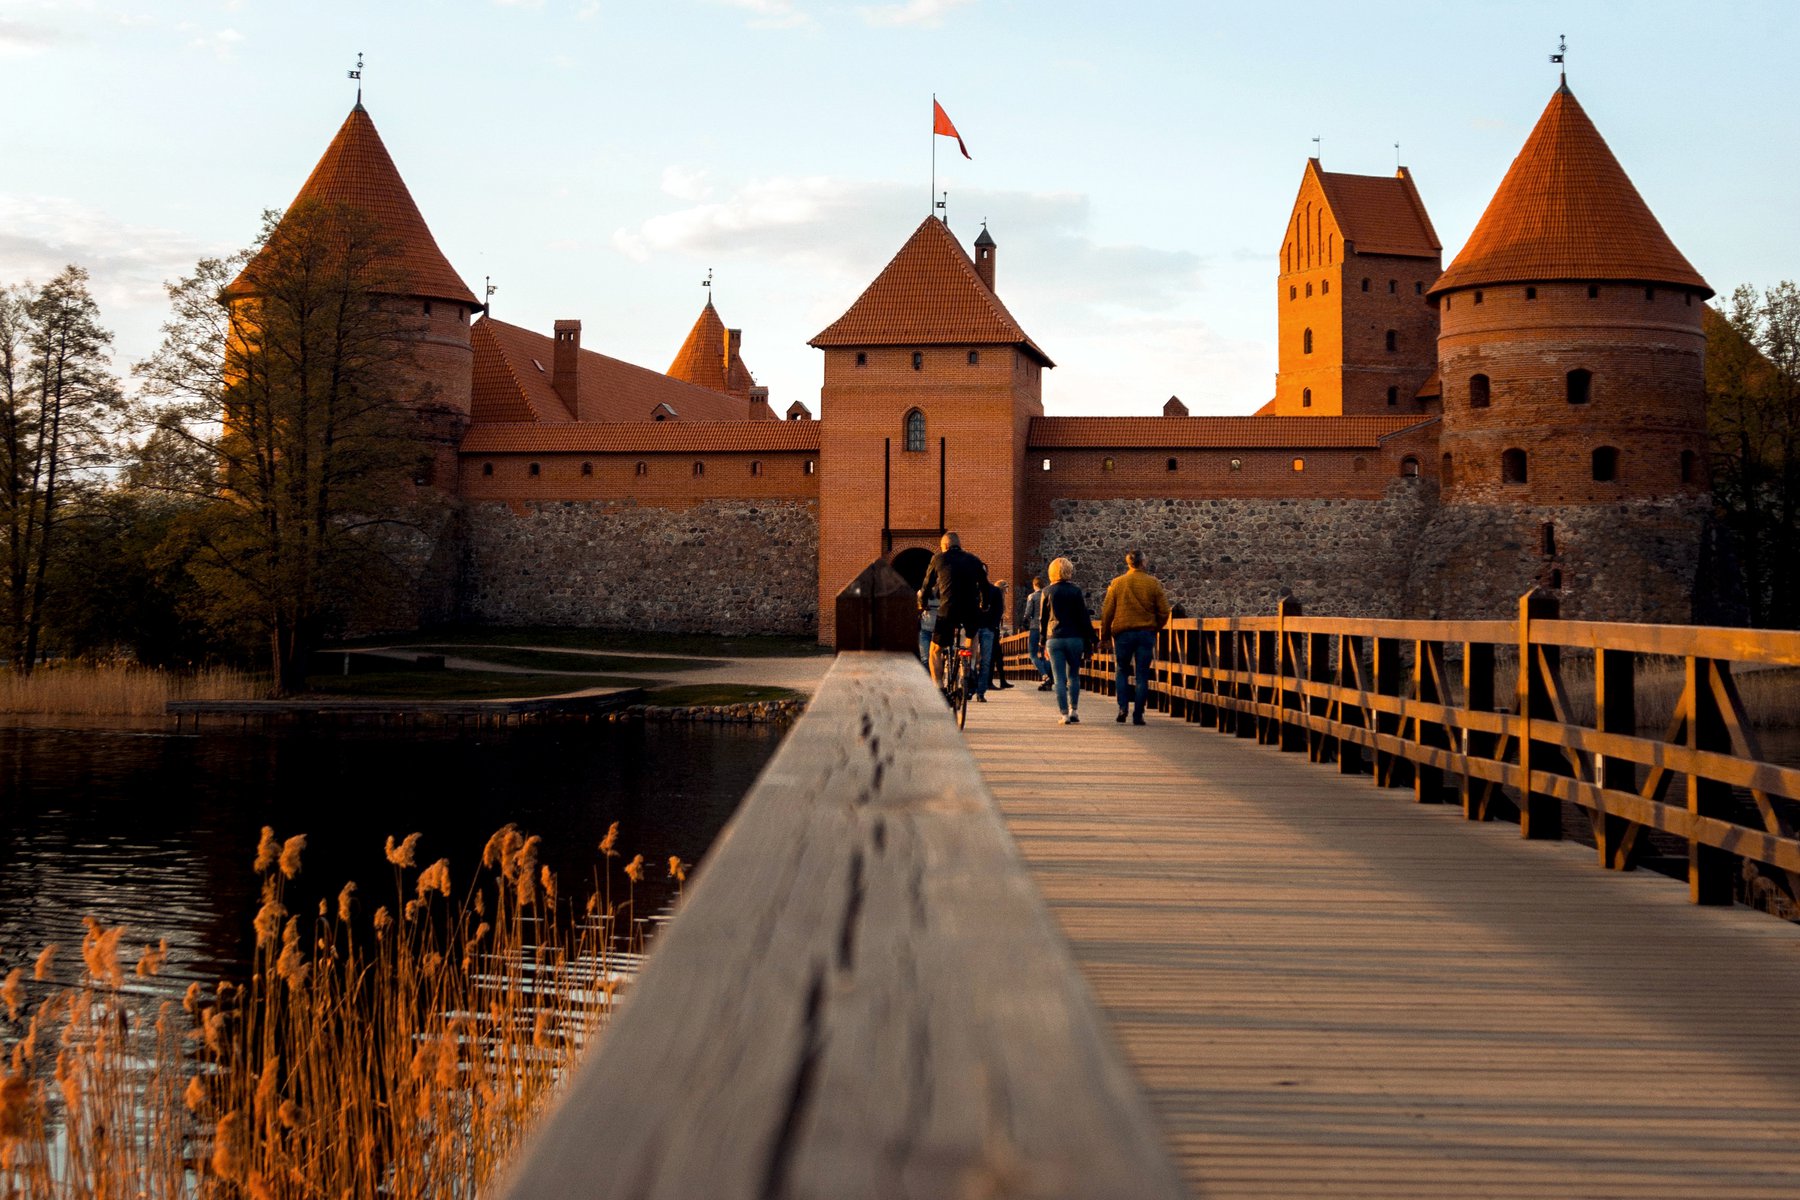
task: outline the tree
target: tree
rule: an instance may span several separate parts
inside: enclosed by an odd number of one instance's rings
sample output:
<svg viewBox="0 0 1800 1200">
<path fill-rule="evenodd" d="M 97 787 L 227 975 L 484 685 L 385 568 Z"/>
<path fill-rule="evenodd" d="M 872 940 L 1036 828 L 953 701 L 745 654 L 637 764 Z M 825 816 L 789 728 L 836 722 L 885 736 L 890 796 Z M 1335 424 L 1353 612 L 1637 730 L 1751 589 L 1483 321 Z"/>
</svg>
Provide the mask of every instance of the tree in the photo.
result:
<svg viewBox="0 0 1800 1200">
<path fill-rule="evenodd" d="M 16 288 L 0 294 L 0 530 L 5 608 L 0 618 L 6 626 L 8 654 L 16 670 L 28 674 L 37 662 L 49 597 L 50 566 L 65 508 L 83 480 L 107 461 L 108 435 L 121 406 L 121 393 L 108 367 L 107 350 L 112 336 L 100 326 L 98 307 L 87 290 L 87 272 L 71 265 L 42 289 Z"/>
<path fill-rule="evenodd" d="M 392 245 L 368 214 L 346 206 L 303 201 L 283 216 L 267 215 L 260 247 L 234 260 L 202 260 L 193 276 L 169 287 L 174 312 L 157 355 L 137 368 L 150 394 L 164 401 L 154 432 L 173 486 L 195 485 L 172 448 L 182 445 L 204 454 L 209 501 L 181 525 L 188 565 L 215 625 L 265 642 L 278 692 L 302 688 L 308 656 L 356 600 L 393 585 L 391 536 L 406 529 L 410 469 L 418 453 L 409 411 L 431 398 L 413 383 L 411 346 L 424 328 L 413 303 L 401 301 Z M 247 263 L 234 284 L 219 290 L 238 261 Z"/>
</svg>

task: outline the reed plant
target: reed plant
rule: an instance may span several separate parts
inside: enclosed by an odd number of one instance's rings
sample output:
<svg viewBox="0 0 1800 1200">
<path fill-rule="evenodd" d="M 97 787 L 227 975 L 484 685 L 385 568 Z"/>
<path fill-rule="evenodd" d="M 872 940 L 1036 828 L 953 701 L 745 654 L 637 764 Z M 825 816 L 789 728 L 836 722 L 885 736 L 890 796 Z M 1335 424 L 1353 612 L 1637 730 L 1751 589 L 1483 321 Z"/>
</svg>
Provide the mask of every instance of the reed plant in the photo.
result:
<svg viewBox="0 0 1800 1200">
<path fill-rule="evenodd" d="M 201 699 L 214 700 L 249 700 L 268 695 L 266 679 L 231 668 L 207 668 L 187 674 L 128 665 L 65 665 L 39 668 L 28 675 L 0 670 L 0 714 L 87 716 L 161 717 L 169 701 Z"/>
<path fill-rule="evenodd" d="M 352 883 L 309 913 L 288 911 L 288 884 L 300 870 L 304 835 L 281 840 L 266 828 L 254 862 L 263 880 L 251 974 L 243 981 L 190 986 L 182 1000 L 148 1001 L 168 953 L 166 943 L 144 949 L 130 969 L 120 956 L 125 930 L 89 921 L 76 983 L 54 985 L 54 946 L 0 981 L 0 1197 L 294 1200 L 483 1195 L 610 1013 L 622 971 L 635 952 L 628 902 L 613 910 L 602 879 L 579 905 L 564 899 L 555 875 L 538 863 L 539 840 L 508 825 L 487 841 L 477 878 L 458 894 L 446 859 L 417 864 L 418 834 L 385 844 L 397 888 L 391 903 L 367 906 Z M 599 863 L 608 874 L 618 836 L 615 825 Z M 687 865 L 671 858 L 670 874 L 679 884 Z M 642 857 L 631 861 L 630 884 L 642 877 Z"/>
</svg>

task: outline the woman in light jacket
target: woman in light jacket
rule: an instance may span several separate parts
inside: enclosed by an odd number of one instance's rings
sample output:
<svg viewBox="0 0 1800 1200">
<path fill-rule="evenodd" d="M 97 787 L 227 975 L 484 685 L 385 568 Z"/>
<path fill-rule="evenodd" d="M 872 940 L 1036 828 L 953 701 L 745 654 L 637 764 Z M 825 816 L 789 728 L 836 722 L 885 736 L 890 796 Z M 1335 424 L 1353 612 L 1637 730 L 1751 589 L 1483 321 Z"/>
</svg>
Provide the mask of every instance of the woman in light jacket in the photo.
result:
<svg viewBox="0 0 1800 1200">
<path fill-rule="evenodd" d="M 1092 620 L 1082 590 L 1072 582 L 1073 564 L 1065 557 L 1059 557 L 1049 564 L 1050 586 L 1045 589 L 1039 615 L 1039 628 L 1051 666 L 1055 694 L 1062 724 L 1079 724 L 1080 669 L 1089 644 L 1094 640 Z"/>
</svg>

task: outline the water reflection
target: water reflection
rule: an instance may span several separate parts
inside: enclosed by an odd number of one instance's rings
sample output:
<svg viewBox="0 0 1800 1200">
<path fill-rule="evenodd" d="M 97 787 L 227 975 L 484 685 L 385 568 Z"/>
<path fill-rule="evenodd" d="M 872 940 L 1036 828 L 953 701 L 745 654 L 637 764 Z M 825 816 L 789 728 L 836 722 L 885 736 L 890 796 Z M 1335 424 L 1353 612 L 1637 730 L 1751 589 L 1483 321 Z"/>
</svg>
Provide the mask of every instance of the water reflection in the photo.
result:
<svg viewBox="0 0 1800 1200">
<path fill-rule="evenodd" d="M 584 895 L 599 869 L 598 843 L 613 820 L 621 823 L 623 855 L 644 854 L 651 868 L 638 893 L 638 912 L 650 914 L 673 893 L 665 872 L 668 855 L 697 863 L 777 744 L 779 732 L 759 727 L 666 726 L 624 723 L 398 735 L 356 731 L 185 735 L 112 730 L 0 728 L 0 973 L 29 960 L 47 941 L 61 944 L 59 977 L 73 976 L 85 916 L 127 927 L 128 962 L 140 945 L 168 937 L 172 955 L 157 990 L 178 994 L 190 980 L 241 975 L 248 960 L 257 894 L 251 863 L 260 826 L 310 836 L 302 877 L 288 888 L 288 908 L 304 915 L 352 879 L 367 907 L 394 901 L 394 871 L 382 854 L 384 838 L 422 831 L 419 864 L 448 856 L 458 898 L 464 893 L 488 835 L 509 821 L 544 837 L 539 859 L 560 875 L 564 897 Z M 615 874 L 614 899 L 624 898 L 624 879 Z"/>
</svg>

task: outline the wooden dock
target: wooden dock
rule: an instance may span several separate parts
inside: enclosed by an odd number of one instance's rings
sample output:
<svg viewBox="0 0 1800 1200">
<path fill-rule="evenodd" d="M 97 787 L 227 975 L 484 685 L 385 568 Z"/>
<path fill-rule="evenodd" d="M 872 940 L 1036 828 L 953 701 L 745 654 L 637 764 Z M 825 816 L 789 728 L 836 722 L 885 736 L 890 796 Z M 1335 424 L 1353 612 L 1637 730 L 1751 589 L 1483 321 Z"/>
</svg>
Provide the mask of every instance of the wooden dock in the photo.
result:
<svg viewBox="0 0 1800 1200">
<path fill-rule="evenodd" d="M 481 700 L 421 700 L 314 697 L 242 701 L 170 701 L 165 714 L 175 719 L 177 733 L 186 728 L 198 733 L 204 723 L 241 729 L 296 725 L 361 725 L 402 728 L 424 725 L 504 726 L 547 720 L 582 720 L 642 702 L 646 693 L 639 687 L 619 690 L 547 697 Z"/>
<path fill-rule="evenodd" d="M 1681 882 L 1644 872 L 1595 871 L 1591 847 L 1521 839 L 1516 824 L 1467 822 L 1455 805 L 1429 805 L 1298 755 L 1153 713 L 1146 728 L 1114 725 L 1111 698 L 1085 694 L 1083 725 L 1059 727 L 1049 695 L 1022 690 L 1000 694 L 972 712 L 966 738 L 1038 884 L 1144 1085 L 1193 1192 L 1203 1197 L 1792 1197 L 1800 1195 L 1800 927 L 1744 908 L 1694 906 Z"/>
</svg>

